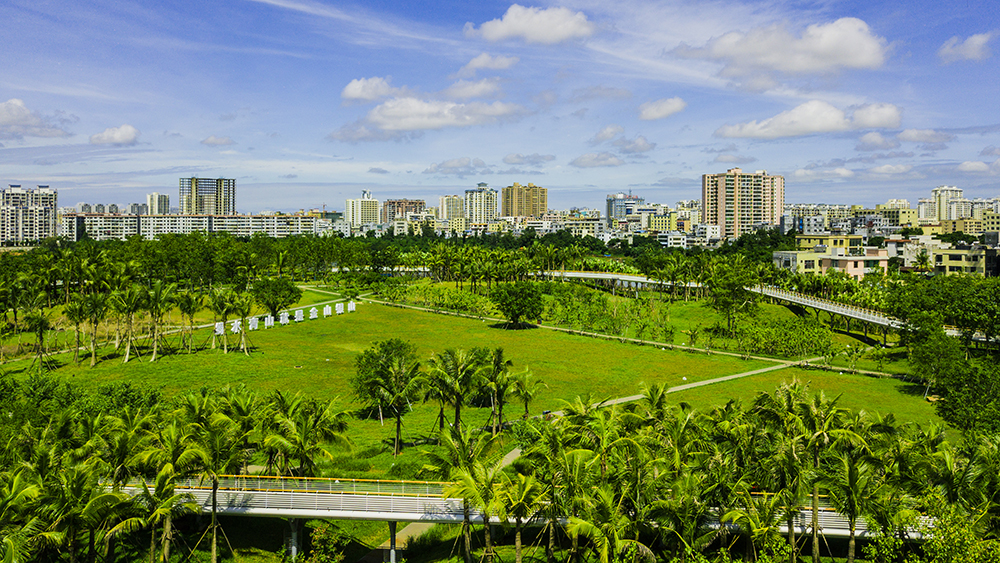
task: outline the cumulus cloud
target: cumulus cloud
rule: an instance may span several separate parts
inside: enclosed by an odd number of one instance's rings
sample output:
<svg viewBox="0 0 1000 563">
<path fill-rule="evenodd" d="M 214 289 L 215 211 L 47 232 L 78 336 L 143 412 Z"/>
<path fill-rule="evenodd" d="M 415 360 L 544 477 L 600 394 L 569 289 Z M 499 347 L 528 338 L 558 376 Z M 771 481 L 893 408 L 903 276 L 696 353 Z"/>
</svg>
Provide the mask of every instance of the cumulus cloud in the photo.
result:
<svg viewBox="0 0 1000 563">
<path fill-rule="evenodd" d="M 547 162 L 555 160 L 555 155 L 544 155 L 537 153 L 526 155 L 512 153 L 507 155 L 503 159 L 503 163 L 511 165 L 519 165 L 540 166 Z"/>
<path fill-rule="evenodd" d="M 221 146 L 232 145 L 236 143 L 231 138 L 227 136 L 223 137 L 219 137 L 212 135 L 207 138 L 201 141 L 201 144 L 212 146 Z"/>
<path fill-rule="evenodd" d="M 461 177 L 473 175 L 493 174 L 492 169 L 482 160 L 478 158 L 460 157 L 432 164 L 422 172 L 425 174 L 449 174 Z"/>
<path fill-rule="evenodd" d="M 441 93 L 446 97 L 456 99 L 463 99 L 489 97 L 497 96 L 500 92 L 499 80 L 495 78 L 488 78 L 475 81 L 459 80 Z"/>
<path fill-rule="evenodd" d="M 342 91 L 340 95 L 345 102 L 359 101 L 357 102 L 369 102 L 399 94 L 403 90 L 390 86 L 390 77 L 372 77 L 368 78 L 353 79 Z"/>
<path fill-rule="evenodd" d="M 682 43 L 673 53 L 681 57 L 714 60 L 724 63 L 723 76 L 747 76 L 761 70 L 776 71 L 791 74 L 824 74 L 847 68 L 875 69 L 883 66 L 886 56 L 886 40 L 873 34 L 867 24 L 860 19 L 848 17 L 830 23 L 809 25 L 799 38 L 786 28 L 785 24 L 777 24 L 753 29 L 746 33 L 733 31 L 711 40 L 703 47 L 695 48 Z"/>
<path fill-rule="evenodd" d="M 730 154 L 718 154 L 712 162 L 718 163 L 735 164 L 747 164 L 758 161 L 753 157 L 742 156 Z"/>
<path fill-rule="evenodd" d="M 913 166 L 911 165 L 895 165 L 887 164 L 870 169 L 870 172 L 877 174 L 884 175 L 904 174 L 912 170 Z"/>
<path fill-rule="evenodd" d="M 990 165 L 985 162 L 979 161 L 965 161 L 957 166 L 957 170 L 960 172 L 985 173 L 990 171 Z"/>
<path fill-rule="evenodd" d="M 949 63 L 964 60 L 973 60 L 978 61 L 983 60 L 991 56 L 991 51 L 988 45 L 989 41 L 994 37 L 993 33 L 973 34 L 964 40 L 957 36 L 951 38 L 944 43 L 939 49 L 937 54 L 943 63 Z"/>
<path fill-rule="evenodd" d="M 884 150 L 896 148 L 900 146 L 900 142 L 896 139 L 884 137 L 881 133 L 873 131 L 865 134 L 860 137 L 854 150 L 863 151 L 867 151 Z"/>
<path fill-rule="evenodd" d="M 367 117 L 368 122 L 381 129 L 388 131 L 411 131 L 433 129 L 440 129 L 448 127 L 464 127 L 492 123 L 502 118 L 510 117 L 523 113 L 525 109 L 516 104 L 495 102 L 489 104 L 480 102 L 466 103 L 459 103 L 444 101 L 428 101 L 410 97 L 395 98 L 377 106 L 370 111 Z"/>
<path fill-rule="evenodd" d="M 475 75 L 478 70 L 504 70 L 509 68 L 519 62 L 519 58 L 515 56 L 492 56 L 484 52 L 474 58 L 459 70 L 459 76 L 463 76 L 470 77 Z"/>
<path fill-rule="evenodd" d="M 632 92 L 626 89 L 620 88 L 599 86 L 590 87 L 577 89 L 573 91 L 572 98 L 572 102 L 580 102 L 598 99 L 626 99 L 632 97 Z"/>
<path fill-rule="evenodd" d="M 604 127 L 592 138 L 588 142 L 593 145 L 596 145 L 612 139 L 618 135 L 623 133 L 625 129 L 621 126 L 616 124 L 612 124 Z"/>
<path fill-rule="evenodd" d="M 350 142 L 397 140 L 416 135 L 425 130 L 436 130 L 453 127 L 466 127 L 494 123 L 502 119 L 510 119 L 525 113 L 525 109 L 517 104 L 496 102 L 490 103 L 478 102 L 464 103 L 436 100 L 424 100 L 408 97 L 390 99 L 370 110 L 366 117 L 354 123 L 345 125 L 328 136 L 329 139 Z"/>
<path fill-rule="evenodd" d="M 381 174 L 387 174 L 390 172 L 387 170 L 382 168 L 376 167 L 373 167 L 369 168 L 368 173 Z"/>
<path fill-rule="evenodd" d="M 621 160 L 609 152 L 603 152 L 599 153 L 588 153 L 580 156 L 570 162 L 570 165 L 581 168 L 606 167 L 614 167 L 626 164 Z"/>
<path fill-rule="evenodd" d="M 46 118 L 28 109 L 22 100 L 14 98 L 0 104 L 0 139 L 20 139 L 24 137 L 61 137 L 71 135 L 62 128 L 52 123 L 52 118 Z"/>
<path fill-rule="evenodd" d="M 900 112 L 896 106 L 889 104 L 870 104 L 854 108 L 852 116 L 824 101 L 814 100 L 802 104 L 794 108 L 762 121 L 755 121 L 734 125 L 726 125 L 716 130 L 715 135 L 721 137 L 771 139 L 868 128 L 887 128 L 898 127 L 900 120 Z"/>
<path fill-rule="evenodd" d="M 111 127 L 100 133 L 91 136 L 89 140 L 91 144 L 132 145 L 136 143 L 141 131 L 128 124 L 124 124 L 119 127 Z"/>
<path fill-rule="evenodd" d="M 1000 156 L 1000 147 L 992 146 L 993 145 L 985 147 L 980 153 L 980 156 Z"/>
<path fill-rule="evenodd" d="M 907 129 L 899 133 L 897 137 L 900 141 L 926 143 L 943 143 L 951 141 L 955 139 L 954 135 L 929 129 Z"/>
<path fill-rule="evenodd" d="M 636 139 L 630 140 L 623 138 L 616 140 L 613 144 L 614 146 L 619 147 L 619 151 L 624 154 L 638 154 L 650 151 L 656 147 L 656 143 L 650 143 L 644 136 L 640 135 L 635 138 Z"/>
<path fill-rule="evenodd" d="M 588 38 L 594 33 L 596 26 L 588 20 L 585 14 L 562 7 L 557 7 L 542 9 L 534 7 L 524 7 L 518 4 L 512 4 L 502 18 L 485 22 L 478 29 L 470 22 L 465 25 L 464 32 L 467 37 L 481 37 L 488 41 L 494 42 L 509 39 L 520 39 L 528 43 L 554 44 L 569 40 Z"/>
<path fill-rule="evenodd" d="M 686 108 L 686 102 L 679 97 L 672 97 L 644 103 L 639 107 L 641 120 L 656 120 L 668 117 L 681 111 Z"/>
</svg>

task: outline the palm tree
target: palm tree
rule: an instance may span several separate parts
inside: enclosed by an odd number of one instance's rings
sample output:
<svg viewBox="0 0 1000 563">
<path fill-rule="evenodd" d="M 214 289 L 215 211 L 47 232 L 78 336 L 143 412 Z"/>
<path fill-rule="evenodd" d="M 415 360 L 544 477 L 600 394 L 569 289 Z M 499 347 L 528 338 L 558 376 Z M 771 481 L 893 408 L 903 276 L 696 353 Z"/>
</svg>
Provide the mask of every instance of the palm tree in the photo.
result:
<svg viewBox="0 0 1000 563">
<path fill-rule="evenodd" d="M 198 438 L 205 455 L 201 469 L 202 478 L 211 480 L 212 486 L 212 512 L 211 527 L 212 531 L 211 550 L 211 563 L 217 563 L 217 495 L 220 475 L 239 471 L 244 463 L 244 458 L 246 454 L 241 447 L 243 439 L 237 426 L 227 417 L 219 412 L 211 416 L 207 424 L 198 424 Z"/>
<path fill-rule="evenodd" d="M 90 345 L 91 358 L 90 367 L 96 366 L 96 345 L 98 328 L 107 316 L 109 307 L 107 295 L 99 292 L 94 292 L 86 295 L 83 301 L 87 319 L 91 326 Z"/>
<path fill-rule="evenodd" d="M 522 531 L 525 523 L 537 516 L 540 510 L 548 500 L 548 488 L 533 476 L 518 473 L 512 478 L 504 473 L 499 496 L 500 518 L 505 520 L 513 518 L 515 527 L 515 563 L 522 563 Z"/>
<path fill-rule="evenodd" d="M 529 414 L 529 403 L 533 400 L 540 394 L 542 389 L 548 387 L 545 383 L 535 378 L 533 374 L 530 370 L 526 369 L 524 371 L 512 374 L 512 384 L 511 389 L 512 395 L 523 402 L 524 406 L 524 413 L 523 418 L 527 418 Z"/>
<path fill-rule="evenodd" d="M 467 400 L 477 389 L 478 383 L 485 365 L 485 359 L 483 350 L 475 349 L 471 351 L 448 349 L 431 359 L 428 365 L 428 375 L 432 380 L 434 385 L 442 391 L 441 395 L 447 403 L 455 408 L 454 428 L 461 428 L 461 409 Z"/>
<path fill-rule="evenodd" d="M 74 353 L 74 363 L 79 365 L 80 361 L 79 351 L 81 346 L 80 332 L 80 327 L 87 319 L 87 312 L 84 297 L 77 293 L 72 300 L 67 302 L 64 308 L 63 312 L 69 322 L 74 325 L 75 342 Z"/>
<path fill-rule="evenodd" d="M 462 498 L 466 507 L 470 506 L 479 510 L 483 521 L 485 544 L 485 557 L 486 563 L 493 563 L 494 557 L 491 528 L 491 517 L 501 510 L 500 505 L 501 500 L 497 488 L 501 482 L 503 465 L 501 459 L 488 463 L 481 459 L 477 459 L 466 467 L 459 468 L 452 471 L 449 478 L 453 483 L 445 487 L 443 494 L 447 497 L 456 496 Z"/>
<path fill-rule="evenodd" d="M 304 411 L 299 413 L 296 418 L 282 418 L 277 422 L 281 433 L 271 434 L 264 439 L 264 446 L 280 451 L 284 459 L 282 465 L 289 471 L 302 477 L 315 476 L 316 459 L 322 457 L 333 460 L 333 456 L 322 444 L 333 443 L 347 447 L 351 443 L 343 433 L 346 428 L 343 414 L 334 412 L 332 403 L 315 414 Z M 292 472 L 290 461 L 298 461 L 298 472 Z"/>
<path fill-rule="evenodd" d="M 202 294 L 198 292 L 188 291 L 178 292 L 175 300 L 177 307 L 183 318 L 188 321 L 182 332 L 181 346 L 185 347 L 186 340 L 186 350 L 191 354 L 193 341 L 194 317 L 204 306 L 204 298 Z"/>
<path fill-rule="evenodd" d="M 464 473 L 475 476 L 477 463 L 483 466 L 486 453 L 492 444 L 493 438 L 482 434 L 473 434 L 457 426 L 441 435 L 441 449 L 424 452 L 428 460 L 421 472 L 434 475 L 441 479 L 455 480 L 457 476 Z M 463 499 L 463 527 L 462 532 L 465 563 L 472 563 L 470 502 Z"/>
<path fill-rule="evenodd" d="M 840 453 L 838 460 L 824 472 L 821 481 L 828 491 L 830 502 L 837 511 L 848 520 L 849 530 L 848 556 L 847 563 L 854 563 L 856 536 L 856 525 L 858 518 L 869 511 L 877 494 L 879 483 L 872 466 L 865 458 L 865 454 L 861 448 L 851 447 Z"/>
<path fill-rule="evenodd" d="M 378 408 L 380 419 L 384 408 L 395 418 L 394 456 L 401 453 L 401 431 L 403 415 L 410 409 L 411 402 L 416 399 L 422 380 L 419 375 L 420 365 L 416 358 L 416 346 L 397 338 L 376 343 L 373 347 L 363 352 L 356 359 L 357 373 L 352 382 L 355 395 L 371 407 Z"/>
<path fill-rule="evenodd" d="M 232 312 L 240 319 L 239 329 L 240 339 L 240 350 L 247 356 L 249 356 L 249 349 L 247 337 L 247 333 L 249 329 L 247 320 L 251 315 L 254 303 L 252 295 L 248 293 L 235 293 L 231 303 Z"/>
<path fill-rule="evenodd" d="M 199 505 L 189 493 L 176 494 L 176 475 L 171 464 L 167 463 L 157 473 L 152 490 L 146 480 L 141 480 L 142 490 L 132 501 L 142 508 L 143 516 L 130 518 L 124 520 L 108 531 L 108 537 L 114 538 L 121 534 L 134 532 L 143 527 L 150 531 L 149 563 L 155 562 L 157 526 L 162 523 L 163 527 L 160 539 L 161 562 L 169 563 L 171 541 L 173 536 L 172 523 L 174 519 L 187 513 L 199 511 Z"/>
<path fill-rule="evenodd" d="M 228 353 L 228 340 L 226 335 L 225 326 L 229 315 L 232 310 L 233 291 L 222 288 L 217 288 L 209 294 L 208 308 L 213 312 L 213 322 L 221 321 L 223 323 L 222 338 L 224 353 Z M 212 337 L 212 349 L 216 348 L 217 333 L 213 328 Z"/>
<path fill-rule="evenodd" d="M 739 505 L 727 512 L 721 519 L 721 523 L 732 522 L 743 529 L 746 535 L 748 554 L 752 553 L 752 560 L 756 561 L 759 548 L 767 545 L 772 541 L 776 540 L 781 541 L 777 523 L 781 520 L 782 500 L 779 495 L 769 494 L 754 496 L 744 486 L 737 496 Z"/>
<path fill-rule="evenodd" d="M 129 499 L 124 493 L 106 492 L 98 482 L 98 473 L 93 467 L 85 464 L 78 464 L 63 469 L 58 476 L 58 480 L 49 488 L 43 512 L 51 523 L 49 527 L 50 531 L 61 532 L 66 545 L 70 563 L 76 563 L 78 537 L 80 533 L 86 531 L 91 534 L 90 549 L 94 549 L 95 526 L 102 522 L 104 513 Z"/>
<path fill-rule="evenodd" d="M 653 554 L 646 545 L 639 541 L 639 532 L 632 521 L 624 511 L 623 498 L 616 495 L 611 485 L 602 485 L 594 490 L 589 502 L 587 518 L 570 517 L 568 529 L 571 534 L 587 537 L 597 553 L 600 563 L 610 563 L 632 561 L 643 559 L 653 559 Z"/>
<path fill-rule="evenodd" d="M 24 469 L 13 473 L 0 473 L 0 561 L 7 563 L 21 563 L 29 561 L 29 555 L 35 539 L 42 531 L 42 520 L 37 516 L 32 516 L 37 499 L 41 496 L 42 490 L 36 481 L 30 478 Z"/>
<path fill-rule="evenodd" d="M 488 363 L 483 372 L 485 387 L 490 392 L 491 406 L 491 420 L 492 432 L 494 436 L 501 431 L 503 423 L 503 408 L 506 401 L 506 396 L 513 383 L 510 368 L 512 361 L 504 358 L 504 348 L 498 347 L 488 352 Z"/>
<path fill-rule="evenodd" d="M 135 318 L 136 314 L 143 309 L 148 293 L 145 288 L 137 284 L 131 284 L 122 290 L 112 294 L 111 305 L 115 310 L 125 321 L 125 351 L 123 363 L 128 363 L 134 342 Z"/>
<path fill-rule="evenodd" d="M 159 343 L 161 339 L 160 328 L 165 314 L 171 309 L 175 302 L 176 290 L 176 284 L 166 284 L 161 280 L 155 280 L 152 285 L 146 296 L 145 303 L 145 308 L 149 313 L 152 326 L 152 352 L 150 362 L 154 362 L 157 356 Z"/>
</svg>

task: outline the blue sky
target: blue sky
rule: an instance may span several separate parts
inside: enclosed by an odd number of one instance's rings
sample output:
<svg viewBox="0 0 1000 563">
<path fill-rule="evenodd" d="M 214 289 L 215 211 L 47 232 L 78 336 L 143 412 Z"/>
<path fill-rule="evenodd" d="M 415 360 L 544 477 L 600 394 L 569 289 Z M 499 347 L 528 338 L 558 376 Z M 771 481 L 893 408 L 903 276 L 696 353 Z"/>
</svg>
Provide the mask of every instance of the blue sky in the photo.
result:
<svg viewBox="0 0 1000 563">
<path fill-rule="evenodd" d="M 587 0 L 556 2 L 334 2 L 327 0 L 237 0 L 156 2 L 7 0 L 0 9 L 0 183 L 49 184 L 59 190 L 61 206 L 79 202 L 130 203 L 153 191 L 167 192 L 176 206 L 177 177 L 237 177 L 239 211 L 286 210 L 322 206 L 342 210 L 344 200 L 370 188 L 376 197 L 435 198 L 486 182 L 497 188 L 517 182 L 548 186 L 551 207 L 602 206 L 605 194 L 628 189 L 660 204 L 700 197 L 700 176 L 737 166 L 786 176 L 786 202 L 877 203 L 896 197 L 915 201 L 940 183 L 962 187 L 968 197 L 1000 197 L 999 9 L 994 2 L 778 2 Z"/>
</svg>

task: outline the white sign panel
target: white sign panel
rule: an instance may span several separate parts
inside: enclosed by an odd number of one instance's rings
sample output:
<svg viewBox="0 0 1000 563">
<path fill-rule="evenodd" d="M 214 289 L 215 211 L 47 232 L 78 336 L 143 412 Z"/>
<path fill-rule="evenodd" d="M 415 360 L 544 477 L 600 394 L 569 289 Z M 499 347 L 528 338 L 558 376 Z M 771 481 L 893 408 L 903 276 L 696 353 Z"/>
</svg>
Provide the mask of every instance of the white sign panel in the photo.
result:
<svg viewBox="0 0 1000 563">
<path fill-rule="evenodd" d="M 318 310 L 314 307 L 310 309 L 309 314 L 309 318 L 312 319 L 317 319 L 318 317 Z"/>
<path fill-rule="evenodd" d="M 351 301 L 350 303 L 349 301 L 347 308 L 348 312 L 355 312 L 356 308 L 355 302 Z"/>
<path fill-rule="evenodd" d="M 285 325 L 289 324 L 289 317 L 288 312 L 281 312 L 279 321 L 281 325 Z"/>
<path fill-rule="evenodd" d="M 337 303 L 336 306 L 336 312 L 339 316 L 340 315 L 344 314 L 344 304 L 342 303 Z"/>
<path fill-rule="evenodd" d="M 331 316 L 332 312 L 332 308 L 328 303 L 323 309 L 323 313 L 324 317 L 326 317 Z"/>
<path fill-rule="evenodd" d="M 223 322 L 217 322 L 215 325 L 215 334 L 217 335 L 221 335 L 224 333 L 225 327 Z"/>
<path fill-rule="evenodd" d="M 300 322 L 304 320 L 304 317 L 303 310 L 295 310 L 295 314 L 294 318 L 296 322 Z"/>
<path fill-rule="evenodd" d="M 258 330 L 259 325 L 259 321 L 257 317 L 252 317 L 249 319 L 249 323 L 248 328 L 250 331 L 254 331 Z"/>
<path fill-rule="evenodd" d="M 265 329 L 269 328 L 273 328 L 275 320 L 273 316 L 269 315 L 265 317 L 264 323 Z"/>
</svg>

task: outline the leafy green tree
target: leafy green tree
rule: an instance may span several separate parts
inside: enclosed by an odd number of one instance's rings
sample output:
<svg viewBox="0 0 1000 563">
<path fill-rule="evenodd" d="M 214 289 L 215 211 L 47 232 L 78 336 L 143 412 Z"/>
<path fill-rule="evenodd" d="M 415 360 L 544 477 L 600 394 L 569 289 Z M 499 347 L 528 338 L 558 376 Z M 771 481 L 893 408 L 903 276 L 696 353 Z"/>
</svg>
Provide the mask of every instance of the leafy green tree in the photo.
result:
<svg viewBox="0 0 1000 563">
<path fill-rule="evenodd" d="M 400 339 L 392 339 L 379 342 L 356 358 L 356 374 L 352 381 L 352 385 L 355 395 L 369 406 L 378 410 L 381 419 L 384 408 L 395 419 L 396 425 L 394 448 L 394 455 L 399 455 L 402 449 L 401 432 L 403 415 L 409 410 L 412 402 L 417 399 L 421 383 L 420 372 L 420 363 L 416 358 L 416 346 Z"/>
<path fill-rule="evenodd" d="M 483 349 L 475 349 L 471 351 L 452 349 L 448 349 L 430 359 L 428 366 L 428 384 L 437 389 L 437 393 L 443 401 L 454 408 L 454 428 L 461 428 L 461 409 L 473 394 L 478 391 L 482 373 L 486 365 L 486 358 Z"/>
<path fill-rule="evenodd" d="M 509 284 L 497 284 L 488 295 L 499 311 L 508 319 L 509 324 L 516 328 L 521 326 L 522 319 L 535 320 L 539 319 L 544 311 L 544 303 L 541 292 L 534 282 L 520 281 Z"/>
<path fill-rule="evenodd" d="M 264 278 L 253 282 L 250 292 L 256 302 L 262 307 L 268 311 L 271 316 L 276 318 L 281 310 L 293 305 L 298 302 L 302 295 L 302 291 L 290 278 L 281 276 L 283 261 L 287 251 L 278 254 L 282 261 L 278 268 L 279 275 L 275 278 Z"/>
</svg>

